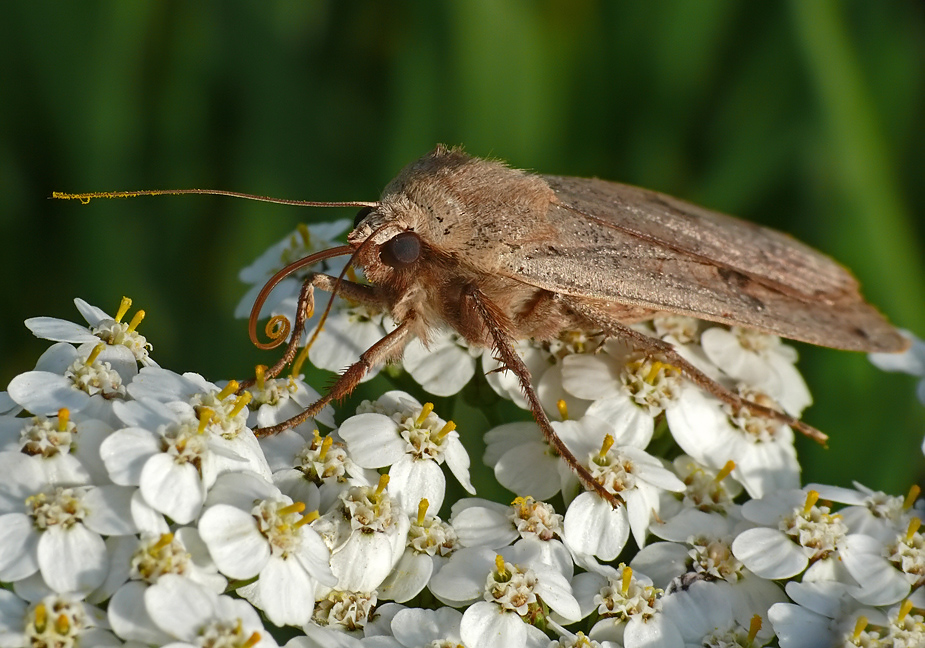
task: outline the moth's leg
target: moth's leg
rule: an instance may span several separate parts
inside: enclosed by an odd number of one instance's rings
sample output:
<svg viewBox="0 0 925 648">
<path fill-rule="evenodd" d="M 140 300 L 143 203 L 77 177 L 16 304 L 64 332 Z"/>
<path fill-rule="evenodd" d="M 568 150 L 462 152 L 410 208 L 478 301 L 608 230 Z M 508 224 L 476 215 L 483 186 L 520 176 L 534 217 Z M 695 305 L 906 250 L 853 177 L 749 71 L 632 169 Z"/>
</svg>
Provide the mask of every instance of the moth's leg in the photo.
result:
<svg viewBox="0 0 925 648">
<path fill-rule="evenodd" d="M 336 278 L 320 273 L 310 273 L 303 282 L 296 308 L 296 316 L 289 342 L 283 355 L 274 365 L 265 371 L 265 377 L 270 378 L 276 377 L 296 356 L 306 320 L 310 317 L 314 309 L 314 287 L 326 292 L 333 293 L 336 287 L 337 295 L 362 304 L 373 306 L 384 307 L 384 304 L 371 286 L 343 280 L 338 283 Z M 241 389 L 245 389 L 253 385 L 256 380 L 252 379 L 241 382 Z"/>
<path fill-rule="evenodd" d="M 825 434 L 813 427 L 787 414 L 745 399 L 718 383 L 681 356 L 670 343 L 644 334 L 622 323 L 600 310 L 578 300 L 565 298 L 565 303 L 574 311 L 602 329 L 608 334 L 620 337 L 633 343 L 636 347 L 644 350 L 648 353 L 661 355 L 665 361 L 679 369 L 683 375 L 705 391 L 713 395 L 723 402 L 737 408 L 745 408 L 758 415 L 780 421 L 797 430 L 820 443 L 824 443 L 829 438 Z"/>
<path fill-rule="evenodd" d="M 468 285 L 462 293 L 463 302 L 462 307 L 469 312 L 475 311 L 490 334 L 494 343 L 494 349 L 503 365 L 516 375 L 535 419 L 547 442 L 566 462 L 586 489 L 594 491 L 616 508 L 622 504 L 613 494 L 604 488 L 576 458 L 554 431 L 535 391 L 532 386 L 530 372 L 513 347 L 513 339 L 509 333 L 510 322 L 506 322 L 501 310 L 495 305 L 474 285 Z"/>
<path fill-rule="evenodd" d="M 327 393 L 300 414 L 271 427 L 254 429 L 256 436 L 269 436 L 298 425 L 307 419 L 316 416 L 330 401 L 348 396 L 371 368 L 399 356 L 412 335 L 412 324 L 414 317 L 413 312 L 398 326 L 361 354 L 359 360 L 346 369 L 339 377 Z"/>
</svg>

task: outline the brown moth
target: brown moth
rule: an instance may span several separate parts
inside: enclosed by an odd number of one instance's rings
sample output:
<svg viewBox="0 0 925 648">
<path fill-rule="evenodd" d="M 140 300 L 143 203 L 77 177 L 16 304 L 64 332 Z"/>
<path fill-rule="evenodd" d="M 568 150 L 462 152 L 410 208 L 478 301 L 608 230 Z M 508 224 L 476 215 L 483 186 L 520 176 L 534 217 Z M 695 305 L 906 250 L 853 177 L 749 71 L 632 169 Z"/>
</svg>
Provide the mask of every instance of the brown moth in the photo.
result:
<svg viewBox="0 0 925 648">
<path fill-rule="evenodd" d="M 329 401 L 347 396 L 372 366 L 399 358 L 405 345 L 416 336 L 426 342 L 432 330 L 449 326 L 473 345 L 492 348 L 504 368 L 516 374 L 535 418 L 548 442 L 570 465 L 584 485 L 617 506 L 619 502 L 592 477 L 556 435 L 531 384 L 529 371 L 512 345 L 519 339 L 551 340 L 570 330 L 617 337 L 678 369 L 682 375 L 725 402 L 783 422 L 820 441 L 826 438 L 821 432 L 781 412 L 745 400 L 702 373 L 665 342 L 641 333 L 629 325 L 670 313 L 749 328 L 826 347 L 869 352 L 901 352 L 910 343 L 861 297 L 856 280 L 835 261 L 782 233 L 706 209 L 656 192 L 603 180 L 536 175 L 441 146 L 405 168 L 384 190 L 378 202 L 323 203 L 258 199 L 305 205 L 361 207 L 347 245 L 314 254 L 284 268 L 268 282 L 251 311 L 250 336 L 261 348 L 277 347 L 290 332 L 289 322 L 268 330 L 275 342 L 258 344 L 255 324 L 264 299 L 278 281 L 295 270 L 334 256 L 352 254 L 351 263 L 362 268 L 370 284 L 356 283 L 318 273 L 310 274 L 303 284 L 295 324 L 286 353 L 266 374 L 273 377 L 294 359 L 308 313 L 314 309 L 313 289 L 321 289 L 387 311 L 399 325 L 370 348 L 340 376 L 328 393 L 299 416 L 257 434 L 273 434 L 317 414 Z M 81 199 L 174 193 L 240 194 L 207 190 L 181 190 L 55 196 Z"/>
<path fill-rule="evenodd" d="M 568 462 L 584 484 L 616 504 L 558 439 L 532 387 L 529 372 L 512 345 L 520 339 L 550 340 L 570 329 L 615 336 L 679 369 L 686 377 L 724 401 L 782 421 L 822 441 L 821 432 L 782 413 L 742 399 L 686 362 L 668 343 L 647 336 L 628 326 L 669 312 L 749 328 L 818 345 L 865 352 L 900 352 L 909 342 L 860 296 L 856 280 L 833 260 L 786 235 L 652 191 L 602 180 L 536 175 L 440 146 L 405 168 L 385 189 L 378 203 L 363 203 L 347 245 L 302 259 L 299 267 L 339 254 L 352 254 L 352 262 L 364 270 L 369 286 L 314 273 L 305 280 L 293 339 L 283 359 L 270 372 L 279 372 L 292 358 L 316 287 L 386 310 L 399 325 L 349 366 L 326 395 L 296 419 L 261 432 L 273 433 L 316 414 L 327 402 L 348 395 L 372 366 L 399 358 L 405 345 L 416 336 L 426 341 L 434 329 L 450 326 L 472 345 L 492 348 L 504 367 L 517 375 L 535 418 L 547 440 Z M 252 339 L 262 299 L 252 311 Z M 264 290 L 268 293 L 284 270 Z"/>
</svg>

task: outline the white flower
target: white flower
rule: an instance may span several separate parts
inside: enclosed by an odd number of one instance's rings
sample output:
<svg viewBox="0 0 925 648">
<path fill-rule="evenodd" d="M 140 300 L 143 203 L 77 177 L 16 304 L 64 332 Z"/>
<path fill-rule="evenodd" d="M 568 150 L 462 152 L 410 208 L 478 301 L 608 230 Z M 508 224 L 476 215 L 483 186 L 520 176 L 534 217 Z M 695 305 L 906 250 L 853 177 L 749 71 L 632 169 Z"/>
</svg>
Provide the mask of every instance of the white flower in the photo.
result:
<svg viewBox="0 0 925 648">
<path fill-rule="evenodd" d="M 394 637 L 396 648 L 416 648 L 424 646 L 461 646 L 460 629 L 462 614 L 455 609 L 442 607 L 435 610 L 408 608 L 394 604 L 386 604 L 376 609 L 376 616 L 388 619 L 387 629 L 388 635 L 383 632 L 374 633 L 373 629 L 380 629 L 372 624 L 366 625 L 365 636 L 387 636 Z"/>
<path fill-rule="evenodd" d="M 280 466 L 273 474 L 273 481 L 281 490 L 295 500 L 305 502 L 308 507 L 327 512 L 345 490 L 352 486 L 368 486 L 377 483 L 378 475 L 375 471 L 357 466 L 347 451 L 346 446 L 334 432 L 323 437 L 314 429 L 312 441 L 295 444 L 287 443 L 292 454 L 283 450 L 282 444 L 268 444 L 266 440 L 261 440 L 261 446 L 267 450 L 268 459 L 274 467 Z"/>
<path fill-rule="evenodd" d="M 382 475 L 376 487 L 353 486 L 341 493 L 337 504 L 316 523 L 315 527 L 331 551 L 330 568 L 338 580 L 337 589 L 356 592 L 373 592 L 385 579 L 403 555 L 411 522 L 397 500 L 393 499 L 386 490 L 389 479 L 388 475 Z"/>
<path fill-rule="evenodd" d="M 327 641 L 319 644 L 319 648 L 327 648 L 335 645 L 339 647 L 338 638 L 342 634 L 337 632 L 321 633 L 316 631 L 332 629 L 354 634 L 358 636 L 372 615 L 377 603 L 377 598 L 375 592 L 358 592 L 335 589 L 330 591 L 316 603 L 311 622 L 303 628 L 309 637 L 326 636 Z M 344 646 L 351 645 L 345 641 Z"/>
<path fill-rule="evenodd" d="M 528 645 L 539 629 L 522 621 L 536 621 L 544 616 L 544 604 L 571 623 L 581 618 L 581 612 L 567 579 L 554 568 L 535 560 L 534 546 L 526 545 L 502 548 L 498 553 L 485 547 L 464 548 L 454 554 L 444 568 L 433 577 L 429 589 L 444 603 L 456 606 L 472 603 L 465 611 L 461 622 L 460 635 L 465 645 L 471 648 L 503 646 L 512 648 Z"/>
<path fill-rule="evenodd" d="M 890 645 L 878 641 L 884 638 L 876 628 L 886 623 L 885 615 L 878 611 L 863 608 L 847 594 L 845 586 L 837 582 L 821 581 L 817 582 L 787 582 L 786 591 L 794 603 L 777 603 L 769 609 L 769 617 L 782 648 L 817 648 L 821 646 L 837 646 L 848 645 L 867 646 Z M 867 627 L 871 623 L 876 627 Z"/>
<path fill-rule="evenodd" d="M 48 587 L 59 593 L 78 592 L 87 593 L 101 584 L 106 576 L 108 566 L 105 545 L 101 535 L 122 535 L 138 531 L 131 517 L 130 504 L 133 489 L 111 485 L 96 487 L 85 486 L 68 488 L 52 487 L 42 483 L 42 475 L 33 464 L 25 464 L 34 468 L 32 494 L 24 499 L 17 511 L 0 515 L 0 581 L 19 581 L 39 571 Z"/>
<path fill-rule="evenodd" d="M 858 482 L 854 482 L 855 489 L 851 489 L 823 484 L 809 484 L 804 488 L 819 491 L 820 499 L 849 505 L 839 510 L 839 514 L 848 529 L 851 533 L 871 536 L 886 542 L 894 539 L 898 533 L 905 533 L 912 519 L 921 519 L 921 512 L 913 507 L 921 489 L 917 486 L 912 487 L 907 497 L 892 496 L 880 491 L 874 491 Z"/>
<path fill-rule="evenodd" d="M 706 394 L 696 385 L 684 384 L 676 404 L 665 413 L 672 435 L 684 451 L 698 462 L 713 469 L 720 469 L 730 460 L 736 464 L 731 476 L 741 483 L 751 497 L 761 497 L 770 492 L 798 488 L 800 468 L 793 445 L 794 437 L 792 429 L 779 421 L 753 413 L 748 408 L 733 408 Z M 743 389 L 738 392 L 746 399 L 774 408 L 774 402 L 761 393 Z"/>
<path fill-rule="evenodd" d="M 320 398 L 320 394 L 304 382 L 301 377 L 290 376 L 283 378 L 266 379 L 264 366 L 257 366 L 256 383 L 247 389 L 253 396 L 247 404 L 249 411 L 246 424 L 249 428 L 272 427 L 301 413 Z M 315 418 L 324 425 L 330 428 L 334 427 L 333 409 L 327 405 Z M 313 419 L 307 419 L 293 430 L 286 430 L 283 434 L 294 432 L 310 432 L 315 426 Z M 270 442 L 280 435 L 265 438 Z"/>
<path fill-rule="evenodd" d="M 649 578 L 622 564 L 616 569 L 608 569 L 608 576 L 592 572 L 587 572 L 577 575 L 573 582 L 576 597 L 581 606 L 583 616 L 596 610 L 600 618 L 591 631 L 591 638 L 599 641 L 606 640 L 618 642 L 626 648 L 634 648 L 638 646 L 658 646 L 662 648 L 684 648 L 684 643 L 680 633 L 670 617 L 662 611 L 662 591 L 654 586 Z"/>
<path fill-rule="evenodd" d="M 565 515 L 564 542 L 576 554 L 593 555 L 605 560 L 612 560 L 620 554 L 631 529 L 638 546 L 644 546 L 650 518 L 659 511 L 661 491 L 679 492 L 684 490 L 684 484 L 658 460 L 637 447 L 622 445 L 611 436 L 612 426 L 592 416 L 586 416 L 580 421 L 553 422 L 553 426 L 563 441 L 587 468 L 592 476 L 625 505 L 615 508 L 596 493 L 584 492 L 571 502 Z"/>
<path fill-rule="evenodd" d="M 790 415 L 797 416 L 812 403 L 812 398 L 803 378 L 794 365 L 797 359 L 797 351 L 792 347 L 782 344 L 779 337 L 745 328 L 733 327 L 729 330 L 714 326 L 704 331 L 701 336 L 701 345 L 708 358 L 729 376 L 755 390 L 769 395 Z"/>
<path fill-rule="evenodd" d="M 211 492 L 209 505 L 200 517 L 198 529 L 218 568 L 227 576 L 238 579 L 258 578 L 254 587 L 238 591 L 263 610 L 275 625 L 302 625 L 310 620 L 317 585 L 333 585 L 335 580 L 328 566 L 329 552 L 319 536 L 307 523 L 317 518 L 317 513 L 303 516 L 304 503 L 294 503 L 274 486 L 252 473 L 229 473 L 219 478 Z"/>
<path fill-rule="evenodd" d="M 419 504 L 417 517 L 411 520 L 406 547 L 403 554 L 391 572 L 378 588 L 379 597 L 389 599 L 402 603 L 411 599 L 424 589 L 434 573 L 438 572 L 446 562 L 449 556 L 459 548 L 456 531 L 451 523 L 443 522 L 438 516 L 427 515 L 428 503 L 425 499 Z"/>
<path fill-rule="evenodd" d="M 484 436 L 486 448 L 483 458 L 485 464 L 494 468 L 495 477 L 502 486 L 517 494 L 529 494 L 541 500 L 551 499 L 561 490 L 576 489 L 576 481 L 565 462 L 561 461 L 556 453 L 547 443 L 537 425 L 532 422 L 516 422 L 501 425 L 491 429 Z"/>
<path fill-rule="evenodd" d="M 845 567 L 858 583 L 859 587 L 848 589 L 852 596 L 862 603 L 869 605 L 883 606 L 897 603 L 909 595 L 912 587 L 919 587 L 925 577 L 925 538 L 920 531 L 921 523 L 920 518 L 912 518 L 906 531 L 885 542 L 867 535 L 853 534 L 846 536 L 843 557 Z"/>
<path fill-rule="evenodd" d="M 206 645 L 221 646 L 247 646 L 251 648 L 275 648 L 277 644 L 270 633 L 264 628 L 257 613 L 247 601 L 219 595 L 188 579 L 172 574 L 166 574 L 145 592 L 144 601 L 147 612 L 159 629 L 177 641 L 169 645 L 173 648 L 193 648 Z"/>
<path fill-rule="evenodd" d="M 474 493 L 469 477 L 469 457 L 460 441 L 454 423 L 445 421 L 434 414 L 432 404 L 423 405 L 405 392 L 390 391 L 372 403 L 366 401 L 358 409 L 359 413 L 343 422 L 337 431 L 347 444 L 351 456 L 358 465 L 365 468 L 379 468 L 389 465 L 390 490 L 406 510 L 414 510 L 422 499 L 426 499 L 436 511 L 442 506 L 445 493 L 445 478 L 440 466 L 445 461 L 454 475 L 467 491 Z"/>
<path fill-rule="evenodd" d="M 759 500 L 752 500 L 743 504 L 742 513 L 745 518 L 761 526 L 746 530 L 738 535 L 732 545 L 733 554 L 750 570 L 763 578 L 772 579 L 783 579 L 792 577 L 804 571 L 812 559 L 815 569 L 823 569 L 826 562 L 840 558 L 845 549 L 846 528 L 838 515 L 832 514 L 827 506 L 817 506 L 819 495 L 816 491 L 791 490 L 770 494 Z"/>
<path fill-rule="evenodd" d="M 137 363 L 147 366 L 157 364 L 148 356 L 152 345 L 136 330 L 146 313 L 142 310 L 138 311 L 129 323 L 122 321 L 132 303 L 131 299 L 123 297 L 116 315 L 112 317 L 78 297 L 73 301 L 88 324 L 87 328 L 62 319 L 47 317 L 38 317 L 27 319 L 24 323 L 37 337 L 58 342 L 97 345 L 101 340 L 108 346 L 101 354 L 99 359 L 112 365 L 128 383 L 137 372 Z"/>
<path fill-rule="evenodd" d="M 0 644 L 6 648 L 32 648 L 38 646 L 60 647 L 81 646 L 123 646 L 122 642 L 108 630 L 105 614 L 100 610 L 81 601 L 77 596 L 65 594 L 49 595 L 30 605 L 7 590 L 0 590 Z"/>
<path fill-rule="evenodd" d="M 416 338 L 405 347 L 402 358 L 402 364 L 411 376 L 428 392 L 437 396 L 450 396 L 459 392 L 471 379 L 475 372 L 476 358 L 482 355 L 483 349 L 471 348 L 457 332 L 449 330 L 441 330 L 431 336 L 426 346 L 421 340 Z"/>
<path fill-rule="evenodd" d="M 101 343 L 85 352 L 80 352 L 69 343 L 55 343 L 38 360 L 35 370 L 20 374 L 11 380 L 8 387 L 9 396 L 27 411 L 37 415 L 56 415 L 61 408 L 67 408 L 74 418 L 96 418 L 114 425 L 118 424 L 112 414 L 112 401 L 125 398 L 126 388 L 122 376 L 107 362 L 100 361 L 98 357 L 107 346 Z"/>
<path fill-rule="evenodd" d="M 741 610 L 737 613 L 733 608 L 737 597 L 729 592 L 732 588 L 726 583 L 713 584 L 701 581 L 693 583 L 685 589 L 674 592 L 662 599 L 662 613 L 671 620 L 682 636 L 686 647 L 717 646 L 743 646 L 756 647 L 765 645 L 773 639 L 774 633 L 767 620 L 767 608 L 762 608 L 760 616 L 757 611 L 749 613 L 749 601 L 739 601 Z M 781 591 L 779 599 L 785 598 Z"/>
<path fill-rule="evenodd" d="M 537 560 L 557 568 L 568 578 L 572 577 L 573 565 L 571 555 L 561 540 L 563 533 L 563 516 L 556 513 L 552 506 L 544 502 L 539 502 L 530 497 L 518 497 L 508 506 L 477 498 L 469 498 L 457 501 L 453 506 L 451 520 L 463 546 L 483 546 L 494 549 L 516 542 L 533 542 Z"/>
<path fill-rule="evenodd" d="M 563 385 L 566 391 L 577 397 L 595 401 L 586 413 L 610 423 L 613 436 L 620 439 L 621 445 L 632 445 L 643 449 L 647 446 L 654 432 L 654 418 L 673 405 L 678 396 L 682 381 L 680 371 L 673 366 L 633 349 L 620 340 L 609 340 L 603 344 L 603 353 L 568 355 L 563 360 Z"/>
<path fill-rule="evenodd" d="M 218 473 L 214 456 L 216 449 L 211 436 L 205 432 L 205 422 L 196 419 L 191 408 L 178 412 L 154 401 L 145 400 L 132 402 L 132 408 L 122 407 L 119 415 L 140 425 L 114 431 L 101 445 L 101 455 L 111 478 L 116 484 L 139 487 L 146 504 L 181 524 L 189 523 L 199 514 L 208 489 L 214 482 Z"/>
</svg>

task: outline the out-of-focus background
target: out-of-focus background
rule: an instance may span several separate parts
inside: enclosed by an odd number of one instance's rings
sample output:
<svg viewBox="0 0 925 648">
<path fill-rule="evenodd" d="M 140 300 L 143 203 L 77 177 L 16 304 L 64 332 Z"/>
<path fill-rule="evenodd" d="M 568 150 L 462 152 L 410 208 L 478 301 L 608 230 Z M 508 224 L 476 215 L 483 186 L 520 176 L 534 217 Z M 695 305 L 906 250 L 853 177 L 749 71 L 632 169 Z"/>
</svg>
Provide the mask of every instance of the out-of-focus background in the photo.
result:
<svg viewBox="0 0 925 648">
<path fill-rule="evenodd" d="M 244 322 L 231 317 L 244 288 L 236 272 L 300 222 L 352 216 L 355 211 L 310 210 L 210 197 L 166 197 L 80 203 L 46 200 L 51 192 L 178 187 L 210 187 L 313 200 L 371 200 L 403 165 L 442 141 L 545 173 L 596 176 L 642 185 L 790 232 L 851 266 L 868 295 L 896 324 L 925 336 L 925 6 L 920 2 L 669 0 L 641 3 L 590 1 L 330 2 L 216 3 L 148 2 L 0 3 L 0 271 L 5 280 L 0 328 L 0 389 L 14 374 L 30 369 L 48 343 L 34 339 L 21 323 L 29 316 L 51 315 L 80 321 L 71 299 L 78 296 L 113 313 L 123 293 L 148 312 L 141 330 L 155 346 L 155 358 L 168 369 L 199 372 L 213 380 L 246 376 L 255 363 L 274 360 L 250 347 Z M 800 441 L 805 478 L 849 485 L 852 478 L 900 493 L 922 476 L 925 409 L 915 401 L 912 378 L 881 373 L 863 355 L 800 346 L 801 365 L 817 402 L 804 417 L 832 436 L 828 450 Z"/>
</svg>

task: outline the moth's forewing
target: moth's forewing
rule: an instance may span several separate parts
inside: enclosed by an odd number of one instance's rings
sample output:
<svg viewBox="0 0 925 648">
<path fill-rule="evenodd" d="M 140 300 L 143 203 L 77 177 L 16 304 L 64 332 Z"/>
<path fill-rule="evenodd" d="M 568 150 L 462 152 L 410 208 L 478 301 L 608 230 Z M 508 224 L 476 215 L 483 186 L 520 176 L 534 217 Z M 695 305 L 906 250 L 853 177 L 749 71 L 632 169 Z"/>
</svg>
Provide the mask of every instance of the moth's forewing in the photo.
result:
<svg viewBox="0 0 925 648">
<path fill-rule="evenodd" d="M 718 322 L 749 327 L 822 346 L 861 351 L 902 351 L 909 343 L 859 294 L 857 282 L 844 268 L 826 256 L 784 234 L 651 191 L 599 180 L 546 176 L 557 197 L 548 214 L 548 223 L 557 231 L 553 238 L 528 243 L 503 253 L 507 276 L 553 292 L 594 300 L 623 314 L 632 306 L 642 315 L 632 319 L 644 319 L 647 311 L 679 313 Z"/>
</svg>

